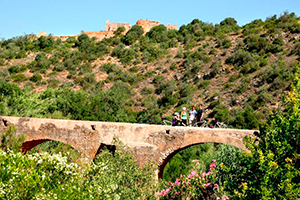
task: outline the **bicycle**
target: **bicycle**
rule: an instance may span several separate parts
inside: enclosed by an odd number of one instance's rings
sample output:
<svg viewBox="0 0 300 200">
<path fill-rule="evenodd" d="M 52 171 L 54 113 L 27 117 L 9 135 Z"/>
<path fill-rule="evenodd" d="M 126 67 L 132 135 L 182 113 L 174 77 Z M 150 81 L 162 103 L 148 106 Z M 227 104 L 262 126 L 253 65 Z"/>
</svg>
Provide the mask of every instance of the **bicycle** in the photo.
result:
<svg viewBox="0 0 300 200">
<path fill-rule="evenodd" d="M 170 125 L 171 127 L 172 123 L 172 122 L 168 120 L 162 120 L 162 125 Z"/>
<path fill-rule="evenodd" d="M 210 126 L 209 124 L 209 120 L 207 119 L 203 119 L 199 122 L 196 122 L 191 124 L 190 126 L 194 127 L 207 128 L 212 128 L 211 124 Z"/>
<path fill-rule="evenodd" d="M 220 128 L 227 129 L 228 127 L 224 122 L 220 122 L 217 120 L 215 120 L 215 124 L 214 124 L 213 128 Z"/>
</svg>

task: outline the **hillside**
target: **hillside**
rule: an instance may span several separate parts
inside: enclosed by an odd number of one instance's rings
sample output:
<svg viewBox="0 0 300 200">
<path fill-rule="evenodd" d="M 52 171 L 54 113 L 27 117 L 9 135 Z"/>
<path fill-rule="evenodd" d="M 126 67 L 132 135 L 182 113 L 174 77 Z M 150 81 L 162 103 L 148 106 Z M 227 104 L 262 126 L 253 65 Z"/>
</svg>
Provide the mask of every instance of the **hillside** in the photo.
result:
<svg viewBox="0 0 300 200">
<path fill-rule="evenodd" d="M 33 35 L 27 35 L 0 41 L 0 76 L 2 80 L 0 84 L 1 99 L 0 106 L 0 115 L 81 119 L 108 121 L 147 122 L 150 116 L 154 116 L 154 122 L 158 123 L 162 114 L 170 117 L 174 111 L 180 111 L 183 106 L 189 107 L 202 103 L 206 111 L 206 116 L 224 121 L 233 127 L 256 128 L 265 120 L 271 110 L 281 109 L 281 96 L 288 92 L 296 68 L 299 64 L 300 48 L 300 18 L 293 13 L 285 13 L 278 17 L 275 15 L 265 20 L 255 20 L 241 27 L 237 25 L 236 19 L 226 18 L 218 24 L 205 23 L 197 19 L 186 25 L 181 26 L 178 30 L 169 30 L 163 25 L 155 26 L 146 34 L 139 25 L 132 26 L 130 30 L 124 34 L 122 27 L 115 31 L 115 36 L 98 41 L 83 34 L 77 37 L 70 37 L 64 41 L 50 36 L 37 37 Z"/>
</svg>

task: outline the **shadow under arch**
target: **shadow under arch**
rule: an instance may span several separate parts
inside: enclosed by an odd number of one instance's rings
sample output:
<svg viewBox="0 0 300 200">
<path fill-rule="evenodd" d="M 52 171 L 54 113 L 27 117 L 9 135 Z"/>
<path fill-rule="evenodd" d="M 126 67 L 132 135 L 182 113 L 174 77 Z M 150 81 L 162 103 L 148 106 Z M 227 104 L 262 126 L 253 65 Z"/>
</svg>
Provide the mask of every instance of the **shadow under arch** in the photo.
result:
<svg viewBox="0 0 300 200">
<path fill-rule="evenodd" d="M 112 154 L 113 157 L 114 155 L 116 150 L 116 146 L 114 145 L 110 145 L 103 143 L 101 143 L 93 159 L 93 161 L 95 161 L 96 156 L 102 152 L 105 148 Z"/>
<path fill-rule="evenodd" d="M 71 148 L 75 150 L 80 154 L 82 155 L 82 152 L 81 152 L 73 146 L 71 145 L 58 140 L 48 139 L 39 139 L 35 140 L 32 140 L 23 142 L 22 147 L 21 145 L 21 149 L 23 153 L 24 154 L 25 154 L 32 149 L 38 145 L 43 143 L 46 142 L 53 141 L 61 143 L 65 145 L 67 145 L 71 147 Z"/>
<path fill-rule="evenodd" d="M 158 178 L 161 179 L 163 178 L 163 175 L 164 169 L 166 165 L 171 159 L 172 158 L 179 152 L 187 148 L 197 145 L 207 143 L 211 143 L 209 142 L 199 142 L 201 143 L 196 143 L 188 145 L 184 147 L 177 149 L 172 152 L 167 156 L 163 160 L 158 167 L 159 172 L 158 173 Z M 240 149 L 244 151 L 247 151 L 247 149 L 243 149 L 238 146 L 230 144 L 225 143 L 221 143 L 219 144 L 224 144 L 228 145 L 233 146 Z M 215 142 L 210 142 L 213 143 L 217 143 Z"/>
</svg>

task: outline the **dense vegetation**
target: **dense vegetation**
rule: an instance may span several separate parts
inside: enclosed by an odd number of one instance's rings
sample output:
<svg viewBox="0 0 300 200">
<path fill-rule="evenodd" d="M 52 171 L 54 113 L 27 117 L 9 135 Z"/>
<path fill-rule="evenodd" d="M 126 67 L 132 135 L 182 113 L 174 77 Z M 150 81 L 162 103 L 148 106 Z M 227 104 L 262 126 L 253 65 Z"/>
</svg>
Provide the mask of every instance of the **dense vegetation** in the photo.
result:
<svg viewBox="0 0 300 200">
<path fill-rule="evenodd" d="M 149 118 L 153 117 L 152 123 L 159 123 L 161 114 L 170 117 L 173 112 L 180 111 L 183 106 L 189 107 L 194 104 L 204 103 L 206 117 L 217 118 L 235 128 L 260 129 L 256 139 L 246 138 L 245 143 L 252 153 L 247 153 L 226 145 L 214 144 L 206 144 L 189 148 L 177 154 L 166 167 L 164 179 L 175 182 L 181 173 L 188 175 L 195 170 L 199 172 L 208 171 L 212 160 L 216 159 L 214 183 L 218 183 L 218 192 L 227 195 L 233 199 L 299 199 L 300 189 L 299 156 L 300 86 L 299 82 L 300 30 L 299 18 L 293 13 L 285 13 L 278 17 L 276 15 L 265 20 L 255 20 L 241 28 L 233 18 L 227 18 L 218 24 L 205 23 L 197 19 L 177 30 L 168 30 L 162 25 L 152 28 L 149 32 L 144 34 L 140 26 L 134 26 L 124 35 L 122 29 L 116 31 L 114 37 L 99 41 L 84 34 L 63 41 L 50 35 L 37 38 L 31 35 L 22 36 L 0 41 L 0 115 L 67 119 L 134 122 L 149 123 Z M 157 182 L 153 178 L 154 169 L 150 166 L 140 169 L 135 166 L 132 156 L 120 148 L 114 157 L 105 151 L 89 167 L 81 163 L 79 167 L 73 163 L 76 157 L 65 157 L 57 154 L 61 149 L 46 153 L 37 154 L 43 147 L 39 147 L 25 157 L 8 149 L 19 149 L 19 140 L 11 136 L 13 128 L 1 134 L 0 165 L 2 169 L 0 173 L 0 198 L 9 199 L 51 199 L 56 197 L 60 199 L 73 198 L 84 199 L 88 198 L 103 199 L 146 199 L 157 198 L 156 194 L 159 190 Z M 209 184 L 188 177 L 179 179 L 193 184 L 179 189 L 185 198 L 215 197 L 213 193 L 207 197 L 204 189 L 193 194 L 194 186 Z M 61 148 L 56 142 L 49 142 L 44 148 Z M 166 182 L 162 182 L 162 187 L 168 187 Z"/>
<path fill-rule="evenodd" d="M 114 37 L 98 41 L 83 34 L 77 38 L 71 37 L 64 41 L 50 35 L 37 38 L 32 35 L 27 35 L 0 41 L 0 75 L 1 79 L 0 88 L 1 92 L 0 115 L 7 115 L 37 117 L 44 117 L 133 122 L 147 122 L 150 116 L 154 116 L 154 123 L 158 123 L 162 114 L 169 116 L 176 111 L 180 111 L 183 106 L 189 107 L 194 104 L 202 103 L 206 111 L 206 117 L 216 118 L 238 128 L 258 128 L 259 124 L 264 121 L 269 114 L 269 110 L 278 108 L 281 95 L 290 89 L 290 81 L 299 62 L 299 35 L 300 29 L 299 18 L 293 13 L 285 13 L 279 17 L 275 16 L 263 20 L 255 20 L 241 28 L 233 18 L 227 18 L 218 24 L 205 23 L 197 19 L 186 25 L 181 26 L 179 30 L 167 30 L 163 24 L 153 28 L 149 32 L 144 34 L 140 26 L 134 26 L 124 35 L 122 30 L 116 31 Z"/>
<path fill-rule="evenodd" d="M 154 168 L 150 164 L 142 168 L 138 168 L 134 161 L 133 156 L 125 151 L 126 147 L 116 140 L 115 143 L 119 147 L 113 156 L 106 150 L 96 157 L 93 163 L 89 165 L 79 165 L 68 161 L 68 154 L 40 152 L 23 155 L 17 152 L 18 146 L 12 138 L 12 128 L 4 133 L 12 139 L 6 140 L 5 144 L 1 143 L 0 156 L 0 164 L 1 168 L 0 177 L 0 199 L 100 199 L 150 199 L 155 199 L 155 194 L 158 189 L 156 183 Z"/>
</svg>

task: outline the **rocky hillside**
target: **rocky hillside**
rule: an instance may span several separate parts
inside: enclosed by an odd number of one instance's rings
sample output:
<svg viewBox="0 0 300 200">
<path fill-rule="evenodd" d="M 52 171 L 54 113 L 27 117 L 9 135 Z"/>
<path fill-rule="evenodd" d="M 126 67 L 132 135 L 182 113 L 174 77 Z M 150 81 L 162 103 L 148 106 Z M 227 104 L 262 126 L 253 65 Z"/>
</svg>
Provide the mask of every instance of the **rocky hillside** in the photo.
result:
<svg viewBox="0 0 300 200">
<path fill-rule="evenodd" d="M 179 30 L 169 30 L 163 25 L 156 26 L 145 34 L 140 26 L 134 25 L 124 36 L 122 26 L 115 32 L 115 36 L 99 41 L 84 34 L 77 37 L 70 37 L 65 41 L 49 36 L 38 37 L 31 35 L 22 36 L 0 41 L 0 76 L 2 80 L 0 86 L 1 96 L 0 115 L 8 115 L 50 117 L 112 121 L 147 122 L 150 116 L 154 116 L 154 122 L 158 123 L 162 114 L 170 116 L 176 111 L 180 111 L 182 107 L 203 103 L 207 117 L 214 118 L 224 121 L 234 127 L 257 128 L 259 124 L 265 120 L 271 110 L 280 108 L 282 96 L 288 91 L 299 61 L 300 51 L 300 29 L 299 18 L 293 13 L 285 13 L 278 17 L 276 15 L 265 20 L 255 20 L 241 27 L 237 25 L 236 19 L 227 18 L 218 24 L 205 23 L 197 19 L 186 25 L 181 26 Z M 22 99 L 28 99 L 9 104 L 9 99 L 17 92 L 9 92 L 7 88 L 19 91 L 14 84 L 18 85 Z M 45 108 L 38 110 L 32 105 L 30 111 L 24 112 L 32 102 L 43 104 Z M 21 97 L 14 95 L 14 101 Z"/>
</svg>

